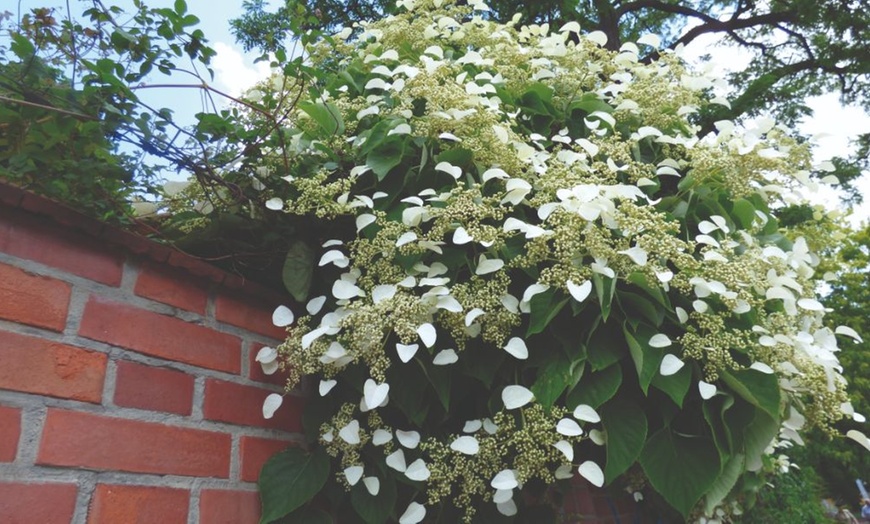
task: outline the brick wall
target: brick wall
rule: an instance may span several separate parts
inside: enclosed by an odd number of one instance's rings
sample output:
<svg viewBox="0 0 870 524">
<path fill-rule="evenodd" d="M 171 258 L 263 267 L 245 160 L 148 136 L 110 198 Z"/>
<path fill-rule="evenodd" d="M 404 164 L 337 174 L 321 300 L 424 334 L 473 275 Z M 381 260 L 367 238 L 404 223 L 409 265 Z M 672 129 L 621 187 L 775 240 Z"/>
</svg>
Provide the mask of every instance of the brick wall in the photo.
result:
<svg viewBox="0 0 870 524">
<path fill-rule="evenodd" d="M 166 247 L 85 218 L 55 203 L 0 185 L 0 521 L 4 524 L 108 524 L 143 523 L 180 524 L 257 523 L 260 506 L 255 484 L 261 466 L 273 452 L 300 441 L 301 395 L 289 395 L 273 420 L 262 419 L 261 401 L 271 392 L 281 391 L 281 380 L 263 375 L 253 360 L 257 350 L 282 336 L 269 319 L 278 300 L 266 291 Z"/>
<path fill-rule="evenodd" d="M 290 394 L 272 420 L 262 419 L 261 404 L 269 392 L 281 392 L 282 377 L 264 375 L 254 358 L 260 347 L 275 344 L 283 332 L 271 326 L 271 313 L 281 299 L 265 290 L 167 247 L 92 220 L 58 204 L 0 183 L 0 524 L 255 524 L 260 517 L 256 482 L 262 464 L 279 449 L 302 442 L 300 419 L 303 396 Z M 638 509 L 627 496 L 613 498 L 577 478 L 574 490 L 565 497 L 563 522 L 640 523 Z"/>
</svg>

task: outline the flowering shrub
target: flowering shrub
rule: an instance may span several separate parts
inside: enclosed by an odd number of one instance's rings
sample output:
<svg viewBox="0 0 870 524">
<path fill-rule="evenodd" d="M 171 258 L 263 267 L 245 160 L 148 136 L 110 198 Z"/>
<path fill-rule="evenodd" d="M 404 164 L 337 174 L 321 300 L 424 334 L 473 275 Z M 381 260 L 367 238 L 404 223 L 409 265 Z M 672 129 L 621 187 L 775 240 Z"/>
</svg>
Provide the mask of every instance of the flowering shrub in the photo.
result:
<svg viewBox="0 0 870 524">
<path fill-rule="evenodd" d="M 281 453 L 265 467 L 261 481 L 265 522 L 289 514 L 298 521 L 329 520 L 306 503 L 321 491 L 354 521 L 416 523 L 428 518 L 470 522 L 524 514 L 536 502 L 523 487 L 581 475 L 594 485 L 617 484 L 640 496 L 656 493 L 685 518 L 725 518 L 764 472 L 788 465 L 772 452 L 810 426 L 827 428 L 850 411 L 838 365 L 836 334 L 858 338 L 852 329 L 823 326 L 824 307 L 814 298 L 816 253 L 838 239 L 835 224 L 825 215 L 787 230 L 778 223 L 776 211 L 801 201 L 799 191 L 813 188 L 809 151 L 771 121 L 762 119 L 747 127 L 721 120 L 707 136 L 697 137 L 697 114 L 711 104 L 728 104 L 712 95 L 713 78 L 686 70 L 677 55 L 664 50 L 656 61 L 640 61 L 641 50 L 658 46 L 653 35 L 608 52 L 602 33 L 583 34 L 574 22 L 554 32 L 546 26 L 499 25 L 487 20 L 480 1 L 457 7 L 449 0 L 404 0 L 400 14 L 340 34 L 308 48 L 313 68 L 328 71 L 319 83 L 306 88 L 277 77 L 250 93 L 251 99 L 272 109 L 285 106 L 290 124 L 256 170 L 273 194 L 268 209 L 335 222 L 336 238 L 323 238 L 315 278 L 303 273 L 294 294 L 308 302 L 300 319 L 284 306 L 275 311 L 275 324 L 293 327 L 279 348 L 264 348 L 257 357 L 266 370 L 288 369 L 291 389 L 310 376 L 319 390 L 309 401 L 305 423 L 317 451 Z M 270 395 L 263 408 L 267 418 L 280 408 L 281 395 Z"/>
</svg>

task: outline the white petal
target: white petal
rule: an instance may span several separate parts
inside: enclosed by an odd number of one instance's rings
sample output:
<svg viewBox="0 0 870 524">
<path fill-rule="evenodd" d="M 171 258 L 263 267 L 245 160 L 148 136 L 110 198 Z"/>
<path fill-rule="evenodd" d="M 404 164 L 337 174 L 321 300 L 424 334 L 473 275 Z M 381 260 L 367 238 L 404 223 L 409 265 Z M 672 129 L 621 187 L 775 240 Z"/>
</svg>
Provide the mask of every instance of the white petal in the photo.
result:
<svg viewBox="0 0 870 524">
<path fill-rule="evenodd" d="M 563 464 L 556 469 L 554 473 L 554 477 L 560 480 L 565 479 L 569 479 L 573 477 L 572 464 Z"/>
<path fill-rule="evenodd" d="M 364 397 L 366 405 L 371 409 L 374 409 L 382 405 L 387 398 L 389 390 L 389 383 L 378 384 L 372 379 L 368 379 L 364 385 Z"/>
<path fill-rule="evenodd" d="M 363 467 L 358 465 L 349 467 L 344 470 L 344 474 L 349 484 L 352 486 L 356 485 L 361 478 L 364 472 Z"/>
<path fill-rule="evenodd" d="M 861 432 L 853 429 L 848 431 L 845 436 L 857 442 L 870 451 L 870 439 L 865 435 Z"/>
<path fill-rule="evenodd" d="M 527 347 L 525 343 L 521 338 L 517 337 L 512 337 L 504 347 L 503 349 L 516 358 L 520 360 L 524 360 L 528 358 L 528 351 Z"/>
<path fill-rule="evenodd" d="M 324 266 L 328 264 L 333 264 L 340 268 L 344 268 L 348 266 L 349 260 L 344 253 L 338 250 L 330 250 L 323 254 L 318 264 L 320 267 Z"/>
<path fill-rule="evenodd" d="M 400 247 L 404 245 L 408 244 L 412 242 L 418 238 L 416 233 L 412 231 L 408 231 L 410 232 L 406 232 L 399 236 L 395 243 L 396 247 Z"/>
<path fill-rule="evenodd" d="M 364 294 L 362 290 L 354 284 L 345 280 L 335 280 L 332 289 L 332 293 L 335 298 L 341 300 L 347 300 Z"/>
<path fill-rule="evenodd" d="M 684 366 L 684 362 L 674 355 L 672 354 L 668 354 L 664 356 L 664 357 L 660 365 L 660 374 L 663 376 L 668 376 L 672 375 L 676 373 Z"/>
<path fill-rule="evenodd" d="M 480 316 L 486 313 L 483 310 L 479 308 L 474 308 L 467 313 L 465 317 L 465 327 L 471 326 L 471 324 Z"/>
<path fill-rule="evenodd" d="M 702 398 L 705 400 L 712 398 L 717 392 L 717 387 L 713 384 L 708 383 L 704 381 L 699 381 L 698 386 L 699 392 Z"/>
<path fill-rule="evenodd" d="M 480 255 L 475 273 L 477 275 L 483 275 L 495 272 L 501 269 L 505 264 L 503 260 L 499 259 L 487 259 L 484 255 Z"/>
<path fill-rule="evenodd" d="M 279 305 L 274 311 L 272 317 L 272 321 L 275 326 L 280 327 L 285 327 L 293 323 L 295 319 L 293 312 L 287 307 L 283 305 Z"/>
<path fill-rule="evenodd" d="M 502 514 L 509 517 L 517 514 L 517 507 L 515 502 L 512 499 L 505 502 L 496 504 L 497 510 Z"/>
<path fill-rule="evenodd" d="M 396 349 L 399 357 L 402 362 L 405 363 L 409 362 L 414 356 L 419 348 L 418 344 L 405 345 L 400 343 L 396 343 Z"/>
<path fill-rule="evenodd" d="M 381 446 L 392 440 L 392 434 L 388 431 L 382 429 L 378 429 L 374 431 L 372 438 L 372 444 L 376 446 Z"/>
<path fill-rule="evenodd" d="M 591 461 L 586 461 L 580 465 L 578 469 L 579 474 L 582 476 L 592 484 L 597 487 L 602 487 L 604 483 L 604 474 L 600 467 L 595 463 Z"/>
<path fill-rule="evenodd" d="M 462 436 L 457 438 L 450 444 L 450 448 L 455 451 L 468 455 L 474 455 L 478 453 L 479 449 L 479 443 L 474 437 L 468 436 Z"/>
<path fill-rule="evenodd" d="M 852 338 L 858 342 L 863 342 L 863 341 L 859 334 L 855 330 L 850 327 L 846 326 L 838 326 L 835 330 L 836 334 L 848 336 Z"/>
<path fill-rule="evenodd" d="M 423 343 L 427 348 L 431 348 L 437 340 L 437 333 L 435 327 L 431 323 L 427 323 L 422 325 L 417 328 L 417 333 Z"/>
<path fill-rule="evenodd" d="M 362 214 L 364 215 L 359 215 L 356 219 L 357 232 L 359 232 L 366 227 L 370 225 L 376 221 L 376 216 L 369 214 Z"/>
<path fill-rule="evenodd" d="M 319 384 L 319 394 L 324 397 L 337 384 L 336 380 L 330 379 L 332 380 L 321 380 Z"/>
<path fill-rule="evenodd" d="M 761 372 L 765 374 L 773 374 L 774 370 L 766 364 L 759 362 L 754 362 L 749 368 Z"/>
<path fill-rule="evenodd" d="M 534 398 L 534 394 L 525 387 L 517 385 L 512 385 L 504 388 L 502 394 L 502 398 L 506 409 L 514 409 L 519 408 L 531 402 Z"/>
<path fill-rule="evenodd" d="M 452 238 L 453 243 L 457 245 L 461 245 L 466 244 L 474 240 L 463 227 L 459 227 L 454 231 L 453 240 Z"/>
<path fill-rule="evenodd" d="M 457 355 L 454 349 L 445 349 L 436 354 L 433 360 L 433 364 L 441 366 L 448 365 L 455 363 L 459 360 Z"/>
<path fill-rule="evenodd" d="M 563 453 L 565 457 L 568 462 L 572 462 L 574 457 L 574 450 L 572 445 L 568 441 L 564 440 L 561 440 L 556 443 L 552 445 Z"/>
<path fill-rule="evenodd" d="M 637 41 L 638 44 L 643 44 L 648 45 L 656 49 L 658 49 L 661 44 L 661 40 L 659 36 L 651 33 L 647 33 L 640 37 Z"/>
<path fill-rule="evenodd" d="M 339 437 L 347 443 L 353 445 L 360 444 L 359 428 L 360 428 L 358 420 L 352 420 L 345 426 L 339 431 Z"/>
<path fill-rule="evenodd" d="M 463 432 L 468 433 L 472 433 L 476 432 L 481 429 L 482 425 L 482 421 L 478 419 L 476 420 L 472 420 L 466 421 L 463 428 Z"/>
<path fill-rule="evenodd" d="M 617 253 L 624 254 L 630 258 L 633 262 L 639 266 L 645 266 L 648 261 L 648 256 L 647 251 L 637 246 L 631 248 L 626 250 L 620 251 Z"/>
<path fill-rule="evenodd" d="M 572 280 L 567 280 L 566 284 L 570 294 L 578 302 L 582 302 L 588 297 L 592 290 L 592 282 L 588 280 L 579 285 L 575 284 Z"/>
<path fill-rule="evenodd" d="M 462 173 L 462 169 L 458 166 L 453 165 L 448 162 L 444 161 L 437 164 L 434 169 L 437 171 L 441 171 L 446 173 L 453 177 L 454 179 L 458 179 Z"/>
<path fill-rule="evenodd" d="M 495 490 L 495 492 L 493 495 L 493 502 L 497 504 L 509 501 L 513 498 L 513 490 Z"/>
<path fill-rule="evenodd" d="M 483 418 L 483 428 L 486 432 L 490 434 L 494 434 L 498 431 L 498 427 L 492 420 L 488 418 Z"/>
<path fill-rule="evenodd" d="M 319 296 L 310 300 L 306 305 L 306 309 L 309 314 L 313 316 L 319 313 L 325 303 L 327 296 Z"/>
<path fill-rule="evenodd" d="M 430 472 L 425 463 L 422 459 L 417 459 L 408 466 L 404 474 L 410 479 L 416 481 L 424 481 L 428 479 L 430 475 Z"/>
<path fill-rule="evenodd" d="M 396 430 L 396 436 L 400 444 L 405 447 L 411 449 L 415 449 L 418 445 L 420 441 L 420 434 L 415 431 L 408 431 Z"/>
<path fill-rule="evenodd" d="M 436 304 L 436 308 L 445 310 L 451 312 L 455 313 L 459 313 L 463 311 L 463 308 L 459 302 L 453 297 L 448 295 L 439 297 Z"/>
<path fill-rule="evenodd" d="M 681 307 L 676 307 L 675 309 L 678 319 L 680 323 L 685 323 L 688 319 L 689 318 L 687 313 L 686 310 Z"/>
<path fill-rule="evenodd" d="M 533 296 L 546 291 L 549 289 L 549 285 L 537 283 L 529 286 L 525 291 L 523 295 L 522 302 L 529 303 Z"/>
<path fill-rule="evenodd" d="M 406 510 L 399 519 L 399 524 L 417 524 L 425 518 L 426 512 L 425 506 L 416 502 L 411 502 Z"/>
<path fill-rule="evenodd" d="M 596 44 L 601 47 L 602 47 L 606 44 L 608 39 L 606 34 L 601 31 L 594 31 L 585 35 L 586 39 Z"/>
<path fill-rule="evenodd" d="M 259 362 L 262 364 L 271 363 L 277 359 L 277 349 L 267 346 L 260 349 L 255 357 L 255 361 Z"/>
<path fill-rule="evenodd" d="M 386 457 L 386 464 L 393 469 L 403 473 L 405 472 L 407 468 L 404 453 L 402 449 L 398 449 Z"/>
<path fill-rule="evenodd" d="M 590 405 L 581 404 L 576 407 L 573 412 L 573 417 L 579 420 L 593 423 L 597 423 L 601 420 L 599 415 Z"/>
<path fill-rule="evenodd" d="M 262 372 L 266 375 L 272 375 L 277 372 L 280 368 L 280 363 L 276 360 L 269 362 L 265 363 L 261 363 Z"/>
<path fill-rule="evenodd" d="M 518 484 L 514 470 L 502 470 L 491 480 L 491 487 L 498 490 L 512 490 L 518 487 Z"/>
<path fill-rule="evenodd" d="M 271 198 L 265 202 L 265 207 L 271 210 L 275 210 L 275 211 L 283 209 L 284 203 L 282 199 L 275 197 L 276 198 Z"/>
<path fill-rule="evenodd" d="M 797 301 L 797 305 L 803 309 L 810 311 L 824 311 L 824 306 L 818 301 L 814 299 L 802 298 Z"/>
<path fill-rule="evenodd" d="M 557 423 L 556 428 L 557 432 L 563 435 L 568 436 L 578 436 L 583 434 L 583 430 L 576 421 L 568 418 L 563 418 Z"/>
<path fill-rule="evenodd" d="M 603 432 L 597 429 L 590 430 L 588 435 L 590 439 L 594 443 L 599 446 L 605 445 L 606 439 Z"/>
<path fill-rule="evenodd" d="M 380 485 L 378 477 L 367 477 L 363 479 L 363 483 L 369 493 L 373 496 L 377 496 L 379 492 Z"/>
<path fill-rule="evenodd" d="M 267 396 L 263 404 L 262 410 L 264 418 L 268 419 L 272 418 L 276 410 L 280 407 L 283 402 L 283 395 L 272 393 Z"/>
<path fill-rule="evenodd" d="M 397 291 L 397 287 L 394 285 L 377 285 L 372 290 L 372 299 L 374 304 L 378 304 L 386 300 L 392 299 L 395 295 Z"/>
<path fill-rule="evenodd" d="M 650 338 L 649 342 L 649 346 L 655 348 L 660 348 L 669 347 L 672 343 L 671 339 L 667 335 L 663 334 L 656 334 Z"/>
</svg>

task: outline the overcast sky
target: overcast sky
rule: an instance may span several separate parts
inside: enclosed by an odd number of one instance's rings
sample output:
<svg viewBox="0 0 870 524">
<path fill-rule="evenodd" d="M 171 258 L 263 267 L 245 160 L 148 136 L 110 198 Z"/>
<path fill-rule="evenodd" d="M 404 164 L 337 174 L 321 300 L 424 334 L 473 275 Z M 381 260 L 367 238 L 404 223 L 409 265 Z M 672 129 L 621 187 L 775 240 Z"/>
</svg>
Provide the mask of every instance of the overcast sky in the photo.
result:
<svg viewBox="0 0 870 524">
<path fill-rule="evenodd" d="M 200 27 L 211 42 L 217 53 L 212 65 L 215 73 L 214 86 L 235 96 L 268 74 L 267 64 L 253 64 L 254 56 L 244 54 L 229 31 L 229 21 L 242 13 L 241 2 L 237 0 L 188 0 L 188 10 L 201 19 Z M 859 108 L 842 106 L 834 93 L 810 99 L 808 104 L 814 111 L 813 117 L 805 119 L 798 128 L 800 132 L 808 136 L 818 136 L 813 154 L 818 162 L 835 156 L 845 156 L 851 151 L 850 140 L 860 134 L 870 132 L 870 116 Z M 192 122 L 195 113 L 204 109 L 201 97 L 195 89 L 185 90 L 169 88 L 163 90 L 147 90 L 147 98 L 157 105 L 173 108 L 181 122 Z M 718 67 L 723 70 L 737 70 L 747 64 L 747 56 L 734 49 L 716 45 L 715 37 L 703 41 L 699 39 L 687 49 L 687 58 L 696 59 L 706 53 L 711 54 Z M 868 201 L 856 210 L 852 219 L 855 224 L 870 218 L 870 177 L 866 173 L 859 184 Z M 0 8 L 15 11 L 20 7 L 22 11 L 47 4 L 46 0 L 21 0 L 13 5 L 11 0 L 6 0 L 7 6 Z M 147 0 L 150 6 L 171 6 L 174 0 Z M 837 201 L 830 192 L 822 195 L 819 200 L 830 204 Z M 72 1 L 73 10 L 85 3 Z M 155 77 L 153 83 L 165 83 L 165 79 Z M 116 4 L 123 4 L 125 0 L 116 0 Z M 58 14 L 66 12 L 62 6 Z"/>
</svg>

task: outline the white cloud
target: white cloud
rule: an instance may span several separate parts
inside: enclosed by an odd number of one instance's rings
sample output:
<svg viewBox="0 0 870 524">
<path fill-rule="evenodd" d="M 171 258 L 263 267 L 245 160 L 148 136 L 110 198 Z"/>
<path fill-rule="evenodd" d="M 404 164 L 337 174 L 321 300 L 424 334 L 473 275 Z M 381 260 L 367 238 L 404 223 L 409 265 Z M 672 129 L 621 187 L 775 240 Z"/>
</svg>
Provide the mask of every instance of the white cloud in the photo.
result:
<svg viewBox="0 0 870 524">
<path fill-rule="evenodd" d="M 237 96 L 258 82 L 268 77 L 270 73 L 269 65 L 265 62 L 250 64 L 237 48 L 222 42 L 217 42 L 213 45 L 217 55 L 211 60 L 215 73 L 215 82 L 218 89 L 224 90 L 229 94 Z"/>
</svg>

